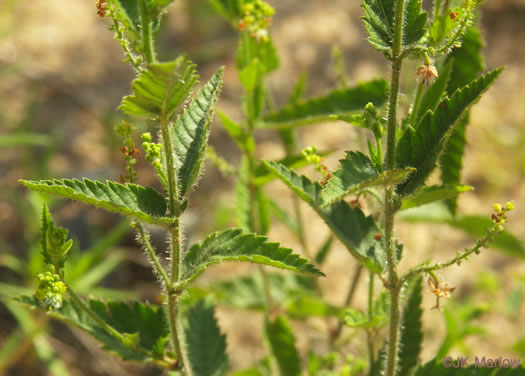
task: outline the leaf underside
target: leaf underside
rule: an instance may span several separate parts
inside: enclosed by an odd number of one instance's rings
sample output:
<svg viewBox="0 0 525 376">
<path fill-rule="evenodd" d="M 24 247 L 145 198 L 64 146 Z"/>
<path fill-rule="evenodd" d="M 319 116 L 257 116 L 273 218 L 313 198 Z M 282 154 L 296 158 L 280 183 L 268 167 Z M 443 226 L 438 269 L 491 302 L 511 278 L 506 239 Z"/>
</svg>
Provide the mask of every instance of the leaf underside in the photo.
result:
<svg viewBox="0 0 525 376">
<path fill-rule="evenodd" d="M 193 186 L 200 174 L 210 131 L 210 126 L 215 106 L 222 85 L 223 69 L 221 67 L 218 71 L 200 91 L 183 114 L 177 118 L 175 125 L 170 126 L 170 135 L 176 156 L 175 161 L 178 176 L 179 192 L 183 197 Z"/>
<path fill-rule="evenodd" d="M 355 111 L 360 111 L 367 103 L 371 102 L 377 107 L 384 103 L 387 97 L 388 85 L 385 80 L 374 80 L 367 82 L 363 82 L 352 88 L 342 89 L 333 91 L 326 96 L 304 100 L 300 100 L 286 106 L 279 111 L 268 115 L 264 119 L 263 128 L 285 128 L 301 126 L 312 124 L 317 122 L 331 120 L 331 115 L 343 115 Z"/>
<path fill-rule="evenodd" d="M 200 300 L 197 304 L 189 309 L 187 313 L 188 320 L 188 324 L 185 331 L 189 357 L 193 374 L 197 376 L 220 376 L 225 374 L 228 367 L 229 362 L 227 353 L 226 336 L 221 333 L 215 318 L 215 307 L 204 300 Z"/>
<path fill-rule="evenodd" d="M 152 64 L 135 79 L 132 84 L 132 95 L 125 96 L 119 108 L 124 112 L 129 115 L 141 118 L 169 121 L 190 94 L 198 81 L 198 76 L 195 69 L 195 65 L 187 57 L 182 56 L 172 62 L 160 63 Z"/>
<path fill-rule="evenodd" d="M 377 171 L 372 162 L 366 155 L 359 151 L 346 152 L 345 159 L 341 160 L 339 169 L 334 172 L 332 177 L 328 182 L 321 192 L 322 205 L 325 206 L 334 202 L 342 199 L 348 195 L 355 193 L 362 189 L 380 186 L 398 184 L 404 181 L 408 175 L 415 170 L 409 168 L 402 170 L 394 170 L 381 173 Z"/>
<path fill-rule="evenodd" d="M 326 223 L 332 231 L 341 241 L 355 258 L 373 271 L 378 272 L 384 270 L 386 263 L 386 253 L 384 249 L 384 243 L 380 239 L 376 239 L 376 235 L 381 231 L 371 216 L 366 217 L 359 207 L 352 208 L 344 201 L 339 201 L 322 208 L 321 191 L 323 187 L 317 182 L 313 182 L 305 176 L 299 175 L 294 171 L 273 161 L 264 161 L 262 162 L 302 199 L 311 206 Z"/>
<path fill-rule="evenodd" d="M 169 217 L 165 217 L 167 206 L 165 198 L 152 188 L 131 184 L 124 185 L 110 181 L 104 183 L 99 181 L 94 181 L 84 178 L 82 181 L 75 179 L 29 181 L 27 180 L 19 180 L 25 186 L 34 190 L 58 195 L 62 197 L 80 201 L 111 212 L 115 212 L 123 215 L 132 217 L 147 223 L 162 225 L 168 225 L 172 221 Z"/>
<path fill-rule="evenodd" d="M 196 279 L 208 266 L 228 261 L 242 261 L 271 266 L 296 272 L 321 276 L 325 276 L 304 258 L 292 253 L 291 249 L 280 247 L 278 243 L 274 243 L 268 242 L 266 237 L 257 235 L 252 233 L 245 233 L 240 229 L 231 229 L 223 232 L 218 232 L 210 235 L 201 243 L 196 244 L 189 249 L 184 259 L 184 267 L 185 273 L 184 278 L 189 281 Z"/>
<path fill-rule="evenodd" d="M 398 142 L 398 151 L 396 155 L 397 168 L 415 167 L 416 171 L 406 182 L 397 186 L 397 191 L 402 195 L 408 195 L 424 184 L 427 178 L 436 166 L 436 162 L 446 145 L 450 132 L 461 117 L 480 97 L 496 79 L 504 69 L 500 68 L 489 73 L 472 82 L 441 102 L 435 112 L 427 112 L 416 129 L 408 127 Z"/>
</svg>

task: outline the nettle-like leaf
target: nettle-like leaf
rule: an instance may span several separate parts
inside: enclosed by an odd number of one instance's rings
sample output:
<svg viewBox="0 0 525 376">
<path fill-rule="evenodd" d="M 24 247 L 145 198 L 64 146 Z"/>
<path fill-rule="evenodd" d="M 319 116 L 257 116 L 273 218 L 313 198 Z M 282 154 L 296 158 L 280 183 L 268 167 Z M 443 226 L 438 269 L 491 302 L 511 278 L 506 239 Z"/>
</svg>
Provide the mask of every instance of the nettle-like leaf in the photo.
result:
<svg viewBox="0 0 525 376">
<path fill-rule="evenodd" d="M 366 216 L 358 207 L 352 208 L 344 201 L 339 201 L 331 205 L 322 207 L 321 191 L 323 187 L 320 183 L 312 181 L 305 176 L 299 175 L 294 171 L 273 161 L 263 161 L 269 169 L 302 199 L 311 206 L 326 223 L 332 231 L 341 241 L 352 255 L 363 264 L 375 272 L 381 272 L 386 267 L 386 255 L 383 242 L 375 236 L 381 231 L 371 216 Z"/>
<path fill-rule="evenodd" d="M 340 160 L 340 167 L 333 173 L 333 177 L 328 182 L 321 192 L 322 205 L 325 206 L 342 199 L 348 195 L 355 193 L 363 189 L 372 187 L 398 184 L 404 181 L 414 170 L 413 168 L 407 168 L 403 170 L 393 170 L 380 173 L 377 171 L 372 162 L 366 155 L 358 151 L 346 152 L 345 159 Z"/>
<path fill-rule="evenodd" d="M 428 112 L 415 130 L 411 127 L 407 128 L 398 142 L 398 151 L 395 156 L 398 168 L 415 167 L 416 171 L 405 183 L 398 185 L 397 191 L 403 196 L 411 193 L 424 184 L 427 178 L 436 166 L 436 162 L 444 149 L 451 131 L 463 115 L 481 96 L 491 85 L 501 73 L 504 68 L 499 68 L 483 76 L 457 91 L 450 97 L 442 101 L 435 112 Z"/>
<path fill-rule="evenodd" d="M 119 108 L 129 115 L 141 118 L 170 120 L 192 91 L 198 81 L 198 76 L 195 69 L 195 65 L 187 57 L 182 56 L 172 62 L 151 64 L 148 69 L 140 73 L 137 79 L 132 82 L 132 89 L 133 95 L 125 96 Z"/>
<path fill-rule="evenodd" d="M 354 111 L 360 111 L 367 103 L 371 102 L 377 107 L 384 103 L 387 97 L 388 85 L 385 80 L 374 80 L 361 83 L 354 87 L 335 90 L 324 96 L 305 100 L 299 100 L 286 106 L 277 112 L 267 115 L 260 126 L 264 128 L 286 128 L 302 126 L 324 121 L 334 120 L 333 115 L 345 115 Z"/>
<path fill-rule="evenodd" d="M 279 66 L 279 58 L 275 47 L 271 38 L 266 41 L 254 39 L 245 31 L 241 33 L 236 58 L 236 62 L 238 70 L 240 73 L 251 65 L 256 61 L 259 63 L 260 74 L 263 75 L 275 71 Z"/>
<path fill-rule="evenodd" d="M 25 186 L 34 190 L 58 195 L 62 197 L 80 201 L 111 212 L 115 212 L 123 215 L 132 217 L 147 223 L 156 224 L 165 226 L 170 224 L 173 220 L 166 216 L 165 218 L 167 206 L 165 198 L 152 188 L 133 184 L 121 184 L 110 181 L 103 182 L 90 180 L 85 178 L 81 181 L 76 179 L 63 179 L 43 180 L 37 181 L 19 180 Z"/>
<path fill-rule="evenodd" d="M 140 10 L 139 0 L 112 0 L 112 3 L 116 5 L 118 12 L 121 16 L 121 20 L 125 23 L 127 28 L 132 30 L 139 37 L 143 21 Z M 146 2 L 147 16 L 150 22 L 154 21 L 154 26 L 158 26 L 158 19 L 167 6 L 175 0 L 147 0 Z"/>
<path fill-rule="evenodd" d="M 387 51 L 392 48 L 393 44 L 394 34 L 395 0 L 364 0 L 361 6 L 364 11 L 364 16 L 362 19 L 369 34 L 368 41 L 380 51 Z M 414 45 L 423 38 L 427 30 L 426 25 L 427 16 L 426 12 L 422 12 L 422 0 L 408 0 L 405 2 L 404 31 L 402 42 L 404 46 Z"/>
<path fill-rule="evenodd" d="M 412 126 L 416 128 L 420 121 L 425 115 L 429 111 L 435 112 L 437 107 L 447 92 L 447 86 L 449 82 L 452 70 L 453 65 L 453 61 L 449 60 L 440 71 L 439 76 L 429 89 L 425 93 L 422 98 L 415 120 Z"/>
<path fill-rule="evenodd" d="M 445 200 L 456 197 L 461 193 L 469 191 L 473 189 L 473 187 L 466 185 L 461 185 L 453 186 L 446 185 L 442 186 L 432 186 L 424 187 L 418 191 L 404 198 L 400 209 L 403 210 L 409 209 L 437 201 Z"/>
<path fill-rule="evenodd" d="M 479 73 L 485 69 L 485 65 L 481 51 L 483 47 L 483 43 L 480 32 L 474 27 L 470 27 L 464 37 L 460 48 L 455 48 L 449 58 L 453 63 L 453 67 L 448 85 L 447 91 L 451 92 L 475 79 Z M 456 185 L 460 183 L 462 163 L 466 142 L 466 128 L 469 122 L 469 115 L 466 114 L 451 135 L 446 148 L 440 158 L 441 180 L 443 184 Z M 457 205 L 457 200 L 454 198 L 447 200 L 447 205 L 451 213 L 455 214 Z"/>
<path fill-rule="evenodd" d="M 130 304 L 120 302 L 91 299 L 88 303 L 90 309 L 96 313 L 102 320 L 122 334 L 135 337 L 135 345 L 162 357 L 169 337 L 169 330 L 162 307 L 137 302 Z M 104 349 L 121 357 L 125 360 L 130 360 L 143 363 L 151 361 L 151 357 L 141 351 L 136 350 L 130 343 L 126 346 L 121 342 L 110 335 L 97 324 L 86 312 L 69 300 L 65 300 L 61 309 L 48 314 L 53 317 L 67 322 L 85 331 L 103 344 Z M 16 301 L 33 308 L 39 308 L 40 304 L 35 297 L 17 297 Z M 136 333 L 140 334 L 137 339 Z"/>
<path fill-rule="evenodd" d="M 402 330 L 400 336 L 399 367 L 399 375 L 410 375 L 412 370 L 417 366 L 421 349 L 423 337 L 422 326 L 422 311 L 421 307 L 422 299 L 422 278 L 418 278 L 409 287 L 409 295 L 403 311 L 402 322 Z"/>
<path fill-rule="evenodd" d="M 178 177 L 177 182 L 179 186 L 179 194 L 182 196 L 186 195 L 195 183 L 200 174 L 207 144 L 209 135 L 211 122 L 215 106 L 222 85 L 223 69 L 221 67 L 218 71 L 198 93 L 196 97 L 191 102 L 185 112 L 177 118 L 175 125 L 170 126 L 169 130 L 176 157 L 175 162 Z"/>
<path fill-rule="evenodd" d="M 192 246 L 186 254 L 184 258 L 184 279 L 191 281 L 195 280 L 208 266 L 228 261 L 242 261 L 271 266 L 296 272 L 324 276 L 324 274 L 317 269 L 305 259 L 293 253 L 291 249 L 279 247 L 279 243 L 269 243 L 266 237 L 257 235 L 252 233 L 245 233 L 240 229 L 231 229 L 223 232 L 219 232 L 209 235 L 202 243 L 198 243 Z"/>
<path fill-rule="evenodd" d="M 189 358 L 194 376 L 220 376 L 225 374 L 229 364 L 226 341 L 226 336 L 221 333 L 215 318 L 215 307 L 205 300 L 202 300 L 188 310 L 187 314 L 188 320 L 188 324 L 185 330 Z"/>
<path fill-rule="evenodd" d="M 277 316 L 273 321 L 266 320 L 265 324 L 266 334 L 272 350 L 272 352 L 277 361 L 281 376 L 297 376 L 301 375 L 301 362 L 299 353 L 295 345 L 295 337 L 289 324 L 285 318 L 281 316 Z"/>
</svg>

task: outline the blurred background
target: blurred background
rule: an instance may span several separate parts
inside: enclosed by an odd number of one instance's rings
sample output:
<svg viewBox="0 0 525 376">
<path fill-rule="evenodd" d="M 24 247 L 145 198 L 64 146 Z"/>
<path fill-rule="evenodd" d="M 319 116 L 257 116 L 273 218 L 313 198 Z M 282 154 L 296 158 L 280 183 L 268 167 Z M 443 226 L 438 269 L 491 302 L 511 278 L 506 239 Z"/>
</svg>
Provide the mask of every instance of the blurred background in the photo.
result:
<svg viewBox="0 0 525 376">
<path fill-rule="evenodd" d="M 139 298 L 159 303 L 159 295 L 154 278 L 126 223 L 119 217 L 67 201 L 31 193 L 18 184 L 17 179 L 65 178 L 119 179 L 125 168 L 114 127 L 123 116 L 116 110 L 122 96 L 127 94 L 135 72 L 122 61 L 122 52 L 109 29 L 109 20 L 98 18 L 94 0 L 0 0 L 0 297 L 0 375 L 140 375 L 159 374 L 155 369 L 127 365 L 100 350 L 100 346 L 81 332 L 9 302 L 7 296 L 32 293 L 35 286 L 34 275 L 40 270 L 39 223 L 42 202 L 49 202 L 56 221 L 69 230 L 76 247 L 70 275 L 79 292 L 121 299 Z M 451 308 L 445 316 L 434 310 L 424 309 L 425 343 L 423 360 L 429 360 L 446 338 L 450 341 L 452 354 L 520 357 L 525 363 L 525 326 L 519 323 L 525 318 L 525 249 L 525 110 L 525 0 L 485 0 L 480 21 L 487 46 L 484 53 L 489 70 L 505 64 L 505 72 L 472 111 L 462 182 L 475 188 L 459 197 L 459 215 L 490 216 L 492 203 L 515 200 L 517 210 L 510 214 L 508 229 L 515 237 L 482 253 L 460 269 L 454 266 L 441 274 L 457 288 L 454 299 L 444 303 Z M 307 96 L 321 95 L 338 84 L 331 49 L 340 47 L 349 84 L 384 76 L 388 69 L 385 58 L 367 43 L 358 0 L 276 0 L 268 2 L 277 9 L 271 31 L 281 58 L 281 68 L 269 78 L 269 85 L 278 105 L 284 104 L 301 72 L 308 72 Z M 177 0 L 168 13 L 157 43 L 161 61 L 171 59 L 184 52 L 196 62 L 203 82 L 221 65 L 226 65 L 225 85 L 217 108 L 241 121 L 240 100 L 241 87 L 234 67 L 237 36 L 205 0 Z M 235 225 L 231 214 L 235 205 L 232 182 L 220 174 L 214 166 L 208 164 L 185 217 L 187 245 L 200 240 L 204 234 Z M 402 270 L 432 256 L 436 260 L 445 260 L 473 242 L 467 232 L 442 224 L 400 223 L 396 233 L 405 245 L 405 257 L 400 266 Z M 227 334 L 234 369 L 250 366 L 265 354 L 261 336 L 262 315 L 222 306 L 217 313 L 222 330 Z M 299 133 L 299 149 L 315 144 L 320 149 L 337 149 L 324 162 L 333 170 L 345 151 L 362 147 L 360 133 L 346 123 L 336 122 L 302 128 Z M 342 305 L 355 263 L 343 247 L 336 243 L 323 269 L 328 276 L 320 281 L 331 304 Z M 220 155 L 236 166 L 241 156 L 217 118 L 212 128 L 211 143 Z M 265 131 L 258 136 L 258 157 L 277 159 L 285 155 L 276 135 Z M 329 233 L 323 223 L 305 206 L 308 241 L 317 249 Z M 323 323 L 294 323 L 298 346 L 304 350 L 320 334 L 314 329 Z M 199 284 L 230 277 L 232 272 L 249 275 L 251 268 L 234 266 L 216 266 Z M 299 244 L 286 228 L 275 221 L 268 237 L 288 247 L 300 249 Z M 272 182 L 267 191 L 285 206 L 292 207 L 290 192 L 278 182 Z M 138 178 L 142 185 L 156 185 L 151 169 L 139 157 Z M 366 301 L 365 280 L 358 287 L 355 305 L 363 309 Z M 160 250 L 166 245 L 162 234 L 153 234 Z M 430 308 L 434 303 L 430 293 L 424 295 L 424 306 Z M 405 77 L 409 78 L 414 70 L 408 63 Z M 139 130 L 146 131 L 146 124 L 134 124 Z M 411 97 L 402 97 L 405 106 Z"/>
</svg>

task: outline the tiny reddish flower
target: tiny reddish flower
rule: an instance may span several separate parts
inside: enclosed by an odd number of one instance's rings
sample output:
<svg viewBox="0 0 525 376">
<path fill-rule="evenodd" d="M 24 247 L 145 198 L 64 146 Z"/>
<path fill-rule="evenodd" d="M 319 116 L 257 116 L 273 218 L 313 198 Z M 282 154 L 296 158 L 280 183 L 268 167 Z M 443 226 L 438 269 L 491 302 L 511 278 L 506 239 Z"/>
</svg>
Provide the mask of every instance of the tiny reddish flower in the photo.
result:
<svg viewBox="0 0 525 376">
<path fill-rule="evenodd" d="M 416 74 L 418 81 L 423 83 L 426 85 L 431 85 L 438 77 L 438 73 L 436 67 L 431 64 L 425 64 L 417 68 L 416 73 Z"/>
</svg>

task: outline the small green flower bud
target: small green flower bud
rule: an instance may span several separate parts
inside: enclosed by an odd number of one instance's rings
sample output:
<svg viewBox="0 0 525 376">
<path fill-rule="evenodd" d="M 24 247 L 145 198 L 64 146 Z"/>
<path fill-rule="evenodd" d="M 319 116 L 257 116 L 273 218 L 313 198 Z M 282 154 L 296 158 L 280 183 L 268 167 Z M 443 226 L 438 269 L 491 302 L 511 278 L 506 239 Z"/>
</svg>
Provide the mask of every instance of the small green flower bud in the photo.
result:
<svg viewBox="0 0 525 376">
<path fill-rule="evenodd" d="M 513 201 L 510 201 L 505 204 L 505 210 L 507 211 L 511 211 L 515 209 L 515 205 Z"/>
<path fill-rule="evenodd" d="M 501 213 L 502 211 L 502 206 L 499 204 L 495 204 L 494 203 L 493 208 L 496 213 Z"/>
<path fill-rule="evenodd" d="M 142 141 L 145 142 L 150 142 L 152 141 L 152 137 L 150 132 L 144 132 L 146 133 L 142 133 L 141 138 Z"/>
</svg>

